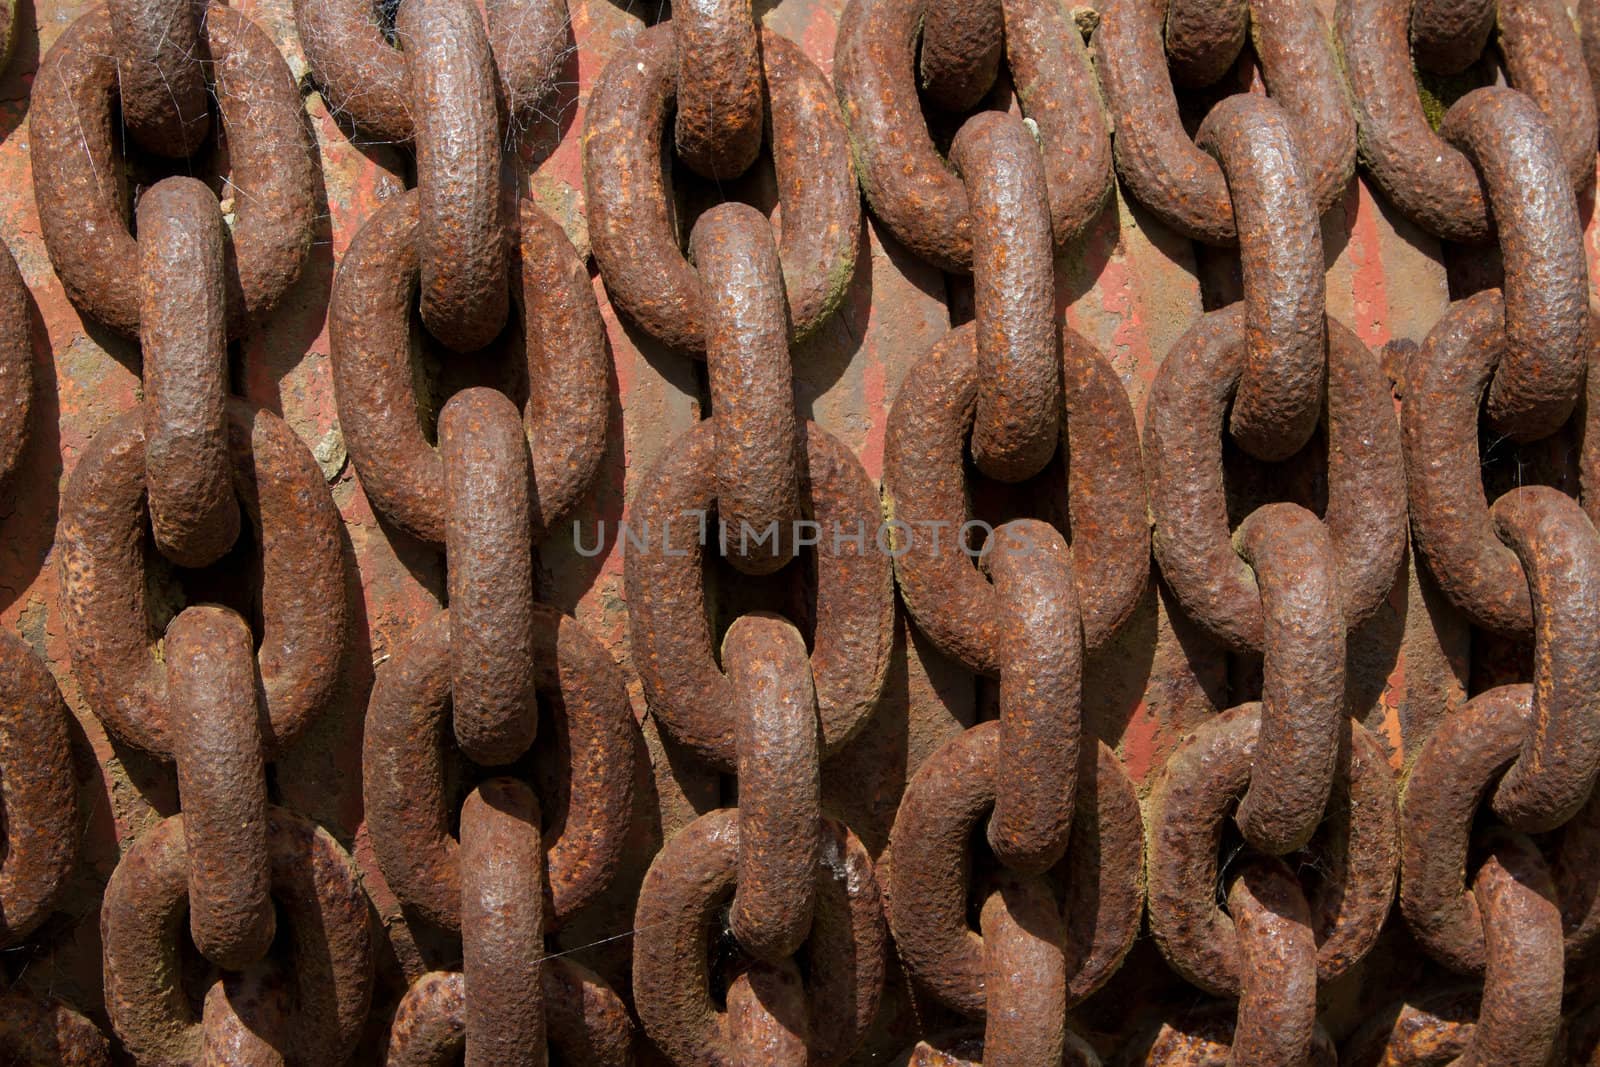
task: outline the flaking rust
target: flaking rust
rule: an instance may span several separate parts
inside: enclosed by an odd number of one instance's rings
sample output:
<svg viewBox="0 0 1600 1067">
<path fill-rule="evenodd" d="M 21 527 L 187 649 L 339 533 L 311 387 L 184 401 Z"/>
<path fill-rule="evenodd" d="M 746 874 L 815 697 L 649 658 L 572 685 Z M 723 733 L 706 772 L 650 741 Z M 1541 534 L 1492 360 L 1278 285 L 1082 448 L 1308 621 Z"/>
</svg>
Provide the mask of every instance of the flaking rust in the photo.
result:
<svg viewBox="0 0 1600 1067">
<path fill-rule="evenodd" d="M 67 294 L 85 315 L 130 337 L 139 329 L 139 268 L 136 240 L 126 221 L 131 192 L 116 161 L 117 68 L 110 16 L 101 8 L 77 19 L 44 57 L 35 80 L 29 115 L 35 194 L 44 243 Z M 316 167 L 298 91 L 273 41 L 247 17 L 221 7 L 208 12 L 204 25 L 208 50 L 220 80 L 213 86 L 224 130 L 229 131 L 229 180 L 235 206 L 225 284 L 230 338 L 242 336 L 247 326 L 277 306 L 300 275 L 314 235 Z"/>
<path fill-rule="evenodd" d="M 1595 1009 L 1583 984 L 1600 916 L 1594 635 L 1590 352 L 1583 204 L 1595 168 L 1593 90 L 1555 0 L 1342 0 L 1335 40 L 1313 6 L 1274 0 L 1115 1 L 1092 19 L 1029 0 L 938 7 L 900 0 L 781 7 L 713 2 L 641 33 L 617 5 L 415 0 L 379 17 L 361 0 L 272 0 L 253 15 L 128 0 L 86 14 L 45 1 L 31 135 L 0 141 L 0 162 L 33 167 L 37 204 L 0 196 L 17 270 L 0 269 L 1 474 L 14 471 L 0 576 L 21 641 L 0 650 L 17 690 L 0 709 L 1 937 L 27 958 L 0 1004 L 0 1059 L 272 1062 L 1047 1065 L 1382 1062 L 1429 1056 L 1532 1065 L 1589 1055 Z M 1411 279 L 1386 276 L 1372 197 L 1349 186 L 1358 142 L 1374 184 L 1433 231 L 1498 242 L 1504 277 L 1433 322 Z M 1414 129 L 1412 59 L 1425 71 L 1506 72 Z M 1400 643 L 1435 626 L 1475 645 L 1385 716 L 1416 664 Z M 593 228 L 594 265 L 523 189 L 533 166 Z M 819 531 L 740 556 L 717 541 L 720 524 Z M 353 161 L 374 139 L 413 144 L 419 179 Z M 1518 449 L 1533 483 L 1490 500 L 1479 470 Z M 85 735 L 116 806 L 73 804 Z M 334 430 L 354 460 L 328 487 L 304 443 Z M 1170 227 L 1207 243 L 1205 315 Z M 1327 287 L 1325 255 L 1363 260 L 1356 300 Z M 597 557 L 564 541 L 573 516 L 598 533 Z M 300 88 L 329 168 L 311 169 Z"/>
<path fill-rule="evenodd" d="M 404 903 L 438 926 L 454 930 L 460 923 L 459 842 L 450 830 L 444 761 L 449 747 L 450 615 L 442 613 L 420 627 L 405 647 L 380 670 L 369 710 L 362 771 L 369 827 L 386 881 Z M 618 864 L 632 806 L 632 753 L 636 728 L 621 677 L 609 655 L 575 621 L 537 604 L 533 616 L 535 687 L 556 700 L 567 721 L 555 724 L 570 764 L 565 809 L 558 824 L 563 830 L 544 838 L 551 922 L 557 927 L 605 889 Z"/>
<path fill-rule="evenodd" d="M 660 26 L 637 35 L 626 54 L 608 64 L 593 91 L 583 135 L 585 189 L 590 239 L 614 306 L 668 347 L 692 354 L 704 353 L 707 336 L 704 288 L 676 238 L 659 147 L 675 95 L 679 61 L 671 26 Z M 851 277 L 860 231 L 860 205 L 838 109 L 825 77 L 794 43 L 765 31 L 762 50 L 771 123 L 767 134 L 784 210 L 778 244 L 793 338 L 800 341 L 836 311 Z"/>
</svg>

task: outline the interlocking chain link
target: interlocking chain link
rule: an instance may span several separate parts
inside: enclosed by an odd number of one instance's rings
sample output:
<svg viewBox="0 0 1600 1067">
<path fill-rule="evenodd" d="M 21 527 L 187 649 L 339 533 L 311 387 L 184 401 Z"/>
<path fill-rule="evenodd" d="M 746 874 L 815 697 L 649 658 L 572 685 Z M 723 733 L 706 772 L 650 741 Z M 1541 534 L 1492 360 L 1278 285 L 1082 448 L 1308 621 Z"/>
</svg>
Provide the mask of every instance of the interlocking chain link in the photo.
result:
<svg viewBox="0 0 1600 1067">
<path fill-rule="evenodd" d="M 647 19 L 569 0 L 273 0 L 249 12 L 185 0 L 43 0 L 31 23 L 0 1 L 0 58 L 36 23 L 51 42 L 26 88 L 24 135 L 34 203 L 0 205 L 0 518 L 25 535 L 0 555 L 9 626 L 0 643 L 0 1058 L 26 1064 L 603 1064 L 973 1067 L 1599 1063 L 1600 778 L 1600 322 L 1590 304 L 1600 3 L 1517 0 L 1111 0 L 1071 10 L 1044 0 L 817 0 L 799 12 L 736 0 L 686 0 Z"/>
<path fill-rule="evenodd" d="M 368 829 L 382 877 L 402 905 L 460 939 L 460 969 L 419 975 L 396 1010 L 389 1036 L 389 1062 L 543 1063 L 549 1050 L 598 1049 L 597 1063 L 625 1063 L 632 1028 L 605 981 L 546 959 L 546 940 L 605 891 L 616 875 L 632 811 L 637 729 L 616 664 L 576 620 L 537 601 L 535 551 L 593 485 L 608 431 L 606 342 L 587 272 L 559 225 L 531 199 L 522 198 L 508 228 L 502 217 L 502 121 L 537 104 L 553 78 L 565 24 L 564 4 L 491 4 L 488 27 L 471 4 L 419 0 L 402 6 L 395 21 L 406 95 L 388 93 L 400 56 L 358 24 L 350 5 L 301 3 L 296 13 L 333 98 L 359 109 L 362 91 L 376 94 L 356 122 L 413 140 L 418 185 L 367 220 L 340 267 L 330 310 L 335 383 L 352 457 L 375 506 L 411 533 L 444 549 L 446 608 L 421 625 L 378 675 L 367 710 L 362 779 Z M 418 422 L 411 323 L 414 308 L 435 340 L 459 353 L 522 344 L 528 399 L 521 408 L 497 388 L 464 388 L 441 404 L 433 434 Z M 522 767 L 542 750 L 560 754 L 559 788 L 542 792 Z M 515 295 L 517 330 L 503 331 Z"/>
</svg>

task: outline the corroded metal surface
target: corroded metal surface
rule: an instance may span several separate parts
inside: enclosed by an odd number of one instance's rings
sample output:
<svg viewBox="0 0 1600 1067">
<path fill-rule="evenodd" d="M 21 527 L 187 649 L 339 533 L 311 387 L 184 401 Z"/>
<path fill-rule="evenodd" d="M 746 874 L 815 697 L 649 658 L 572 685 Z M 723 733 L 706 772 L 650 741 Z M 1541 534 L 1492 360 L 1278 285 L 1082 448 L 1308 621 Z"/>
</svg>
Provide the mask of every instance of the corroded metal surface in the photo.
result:
<svg viewBox="0 0 1600 1067">
<path fill-rule="evenodd" d="M 298 987 L 293 1022 L 280 1035 L 288 1062 L 340 1062 L 351 1053 L 364 1025 L 372 992 L 373 974 L 366 901 L 352 860 L 325 831 L 281 808 L 268 811 L 268 836 L 273 894 L 283 907 L 293 946 L 294 967 L 274 979 Z M 141 1062 L 194 1063 L 211 1027 L 211 1011 L 204 1025 L 183 994 L 178 925 L 186 909 L 186 858 L 183 816 L 173 816 L 142 837 L 125 858 L 108 885 L 100 921 L 105 954 L 106 1008 L 122 1044 Z"/>
<path fill-rule="evenodd" d="M 105 9 L 93 9 L 71 25 L 46 55 L 37 75 L 29 129 L 39 219 L 52 264 L 77 307 L 100 322 L 129 336 L 139 328 L 139 261 L 127 214 L 131 193 L 116 162 L 119 141 L 116 109 L 118 77 L 113 28 Z M 311 146 L 296 85 L 272 40 L 253 22 L 225 8 L 211 8 L 205 21 L 206 47 L 216 69 L 215 92 L 222 124 L 229 138 L 227 197 L 234 209 L 230 260 L 225 278 L 230 336 L 239 337 L 248 322 L 278 306 L 299 276 L 312 242 L 317 181 Z"/>
<path fill-rule="evenodd" d="M 172 670 L 169 687 L 173 757 L 184 808 L 184 837 L 188 866 L 189 934 L 205 959 L 230 970 L 243 970 L 264 956 L 276 932 L 276 917 L 269 895 L 271 878 L 267 817 L 268 797 L 249 629 L 242 619 L 224 608 L 196 606 L 185 609 L 167 630 L 165 651 Z"/>
<path fill-rule="evenodd" d="M 182 566 L 203 566 L 217 561 L 235 542 L 241 525 L 227 451 L 227 364 L 223 273 L 225 225 L 217 202 L 202 182 L 173 177 L 155 185 L 140 198 L 138 209 L 140 280 L 140 341 L 146 399 L 145 417 L 147 505 L 155 544 L 164 556 Z"/>
<path fill-rule="evenodd" d="M 419 627 L 412 639 L 379 673 L 368 714 L 363 770 L 369 831 L 388 886 L 402 901 L 438 926 L 454 929 L 460 924 L 460 845 L 450 829 L 444 739 L 449 738 L 451 617 L 446 611 Z M 620 861 L 630 809 L 632 728 L 621 678 L 606 652 L 576 622 L 536 604 L 532 621 L 536 688 L 555 700 L 564 721 L 555 726 L 564 739 L 572 772 L 565 776 L 565 811 L 544 843 L 553 921 L 558 924 L 585 905 L 606 886 Z"/>
<path fill-rule="evenodd" d="M 1223 170 L 1235 212 L 1245 304 L 1246 364 L 1230 412 L 1230 432 L 1241 448 L 1264 460 L 1283 460 L 1304 446 L 1318 422 L 1327 355 L 1326 309 L 1321 234 L 1311 196 L 1307 167 L 1287 114 L 1271 100 L 1243 94 L 1220 101 L 1196 133 L 1196 144 L 1216 157 Z"/>
<path fill-rule="evenodd" d="M 1174 347 L 1158 372 L 1145 422 L 1144 451 L 1150 470 L 1149 493 L 1153 551 L 1162 575 L 1191 616 L 1217 638 L 1235 649 L 1261 651 L 1264 640 L 1264 617 L 1256 581 L 1235 559 L 1224 485 L 1222 437 L 1227 405 L 1242 376 L 1245 352 L 1241 308 L 1235 305 L 1203 317 Z M 1395 425 L 1381 371 L 1364 344 L 1335 320 L 1329 321 L 1326 401 L 1326 502 L 1321 518 L 1329 533 L 1339 573 L 1339 598 L 1347 624 L 1354 629 L 1378 610 L 1392 587 L 1407 544 L 1405 483 Z"/>
<path fill-rule="evenodd" d="M 1443 140 L 1427 119 L 1413 79 L 1408 42 L 1409 5 L 1399 0 L 1339 0 L 1337 26 L 1340 49 L 1347 66 L 1360 132 L 1360 153 L 1367 175 L 1398 208 L 1425 230 L 1447 240 L 1481 242 L 1493 231 L 1482 186 L 1465 156 Z M 1583 59 L 1574 26 L 1559 2 L 1532 0 L 1502 6 L 1499 41 L 1509 84 L 1524 91 L 1556 127 L 1560 159 L 1575 190 L 1587 190 L 1594 182 L 1596 104 L 1592 89 L 1585 93 Z"/>
<path fill-rule="evenodd" d="M 703 352 L 707 337 L 702 284 L 676 238 L 660 153 L 666 116 L 673 103 L 679 62 L 671 26 L 657 26 L 631 41 L 633 61 L 610 63 L 595 90 L 583 137 L 589 234 L 596 259 L 606 273 L 608 293 L 619 309 L 667 346 L 686 352 Z M 797 339 L 805 337 L 837 309 L 851 277 L 857 249 L 860 208 L 837 108 L 824 75 L 793 43 L 768 31 L 763 36 L 763 63 L 771 120 L 768 137 L 784 209 L 778 244 L 791 327 Z"/>
<path fill-rule="evenodd" d="M 707 813 L 675 836 L 656 857 L 640 890 L 635 937 L 633 992 L 641 1021 L 654 1042 L 676 1061 L 730 1066 L 746 1062 L 735 1055 L 734 1012 L 721 1010 L 712 997 L 706 933 L 734 884 L 740 845 L 738 812 L 724 809 Z M 810 932 L 812 979 L 807 994 L 811 1063 L 839 1063 L 852 1051 L 876 1013 L 886 960 L 879 891 L 866 850 L 848 830 L 830 820 L 825 825 L 821 860 L 814 870 L 817 913 Z"/>
<path fill-rule="evenodd" d="M 914 66 L 917 25 L 926 5 L 918 0 L 848 4 L 842 16 L 836 82 L 864 194 L 877 219 L 910 249 L 942 270 L 972 270 L 974 222 L 961 180 L 942 162 L 928 132 L 916 92 Z M 1060 245 L 1082 232 L 1106 202 L 1111 170 L 1106 124 L 1081 40 L 1056 7 L 1036 0 L 1014 0 L 1002 4 L 1006 25 L 1007 64 L 1025 115 L 1031 119 L 1041 142 L 1054 238 Z"/>
<path fill-rule="evenodd" d="M 430 333 L 448 347 L 464 352 L 479 349 L 499 335 L 509 306 L 499 180 L 500 130 L 495 94 L 493 61 L 487 31 L 475 5 L 459 0 L 418 0 L 401 5 L 394 32 L 405 48 L 416 163 L 419 225 L 416 234 L 422 318 Z"/>
<path fill-rule="evenodd" d="M 1184 132 L 1165 59 L 1157 7 L 1142 0 L 1110 0 L 1103 6 L 1101 27 L 1094 39 L 1097 67 L 1114 127 L 1118 173 L 1134 197 L 1180 234 L 1211 244 L 1231 245 L 1240 237 L 1227 186 L 1218 163 L 1193 143 Z M 1256 0 L 1250 6 L 1255 26 L 1255 51 L 1268 91 L 1286 112 L 1306 158 L 1306 174 L 1318 213 L 1326 212 L 1347 186 L 1354 167 L 1356 131 L 1335 57 L 1317 7 L 1292 0 Z"/>
<path fill-rule="evenodd" d="M 717 0 L 711 3 L 689 4 L 675 10 L 672 22 L 677 54 L 696 57 L 696 63 L 680 65 L 676 84 L 674 141 L 686 165 L 706 179 L 733 179 L 745 171 L 755 160 L 762 144 L 764 87 L 758 25 L 752 17 L 750 0 Z"/>
<path fill-rule="evenodd" d="M 1057 450 L 1062 392 L 1051 308 L 1053 293 L 1050 224 L 1045 172 L 1027 125 L 1016 117 L 983 111 L 964 124 L 951 145 L 951 161 L 961 169 L 972 221 L 975 331 L 978 363 L 978 390 L 971 446 L 974 463 L 989 476 L 1015 482 L 1037 473 Z"/>
<path fill-rule="evenodd" d="M 118 92 L 122 121 L 132 139 L 150 151 L 176 158 L 188 156 L 198 148 L 209 131 L 210 121 L 200 42 L 200 13 L 186 0 L 116 0 L 107 4 L 117 50 Z"/>
<path fill-rule="evenodd" d="M 194 10 L 195 45 L 118 31 L 129 11 L 47 0 L 0 15 L 17 60 L 0 85 L 0 238 L 0 422 L 0 616 L 18 653 L 0 656 L 0 911 L 0 1060 L 278 1063 L 1197 1063 L 1390 1062 L 1586 1062 L 1592 1044 L 1591 943 L 1600 924 L 1591 560 L 1590 361 L 1594 91 L 1581 60 L 1595 4 L 1504 0 L 1488 51 L 1482 4 L 1110 3 L 1071 10 L 1020 0 L 949 6 L 887 0 L 701 5 L 715 32 L 601 0 L 442 6 L 478 44 L 476 103 L 439 129 L 470 134 L 475 166 L 438 165 L 412 70 L 462 59 L 442 35 L 412 32 L 427 5 L 271 0 Z M 1262 109 L 1261 88 L 1296 118 L 1277 133 L 1307 160 L 1297 214 L 1211 159 L 1224 118 Z M 140 50 L 216 96 L 217 115 L 174 123 L 201 151 L 163 161 L 138 112 Z M 447 259 L 429 248 L 436 223 L 474 230 L 462 334 L 427 309 Z M 205 276 L 157 240 L 173 174 L 204 220 Z M 1219 786 L 1176 788 L 1212 731 L 1248 718 Z M 1030 209 L 1021 259 L 997 255 L 981 216 L 1021 192 Z M 719 519 L 795 532 L 754 569 L 718 540 Z M 1494 704 L 1493 753 L 1474 762 L 1433 752 Z M 694 147 L 726 99 L 739 99 L 735 149 Z M 197 478 L 198 517 L 174 533 L 166 478 Z M 1432 123 L 1397 187 L 1386 137 Z M 1249 400 L 1264 386 L 1290 413 L 1253 441 Z M 474 195 L 446 205 L 406 188 L 470 175 Z M 1145 56 L 1151 96 L 1129 106 L 1124 61 Z M 1438 243 L 1429 231 L 1496 241 L 1478 261 Z M 263 933 L 262 819 L 278 923 Z M 733 216 L 763 252 L 709 240 Z M 1427 933 L 1434 912 L 1466 931 L 1449 951 Z M 512 728 L 506 744 L 477 746 L 472 720 Z M 1184 169 L 1176 212 L 1146 194 Z M 1488 111 L 1512 116 L 1516 136 L 1484 139 Z M 205 289 L 207 311 L 189 314 L 177 286 Z M 212 932 L 224 897 L 248 913 Z"/>
</svg>

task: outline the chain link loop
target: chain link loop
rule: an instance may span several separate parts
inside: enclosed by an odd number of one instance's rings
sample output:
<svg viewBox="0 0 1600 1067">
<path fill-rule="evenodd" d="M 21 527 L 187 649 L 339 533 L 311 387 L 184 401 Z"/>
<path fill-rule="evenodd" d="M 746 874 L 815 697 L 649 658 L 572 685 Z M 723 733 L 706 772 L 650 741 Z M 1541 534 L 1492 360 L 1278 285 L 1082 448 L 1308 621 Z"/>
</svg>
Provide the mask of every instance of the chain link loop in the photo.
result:
<svg viewBox="0 0 1600 1067">
<path fill-rule="evenodd" d="M 0 1060 L 47 1064 L 623 1064 L 964 1067 L 1591 1063 L 1600 1014 L 1587 989 L 1600 939 L 1600 501 L 1590 274 L 1600 3 L 1551 0 L 1337 0 L 1333 21 L 1300 0 L 1117 0 L 1070 10 L 1044 0 L 842 0 L 834 8 L 685 0 L 666 18 L 556 0 L 277 0 L 252 14 L 188 0 L 115 0 L 35 13 L 47 49 L 0 157 L 31 170 L 35 204 L 12 205 L 0 254 L 0 480 L 8 631 L 0 632 Z M 597 550 L 559 543 L 568 520 L 598 523 Z M 341 783 L 360 736 L 360 797 Z M 0 0 L 0 55 L 21 27 Z"/>
</svg>

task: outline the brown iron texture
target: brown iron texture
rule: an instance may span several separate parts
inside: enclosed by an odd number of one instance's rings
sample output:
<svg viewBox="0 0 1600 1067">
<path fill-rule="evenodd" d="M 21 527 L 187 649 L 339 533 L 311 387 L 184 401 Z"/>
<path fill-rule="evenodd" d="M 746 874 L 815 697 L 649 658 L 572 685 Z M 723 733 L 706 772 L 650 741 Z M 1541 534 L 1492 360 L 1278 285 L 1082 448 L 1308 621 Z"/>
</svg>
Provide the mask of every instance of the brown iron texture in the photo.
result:
<svg viewBox="0 0 1600 1067">
<path fill-rule="evenodd" d="M 1600 2 L 1553 0 L 805 0 L 642 7 L 605 0 L 254 0 L 232 7 L 153 0 L 0 0 L 0 327 L 0 1063 L 991 1066 L 1600 1063 L 1600 617 L 1600 392 L 1595 199 Z"/>
</svg>

